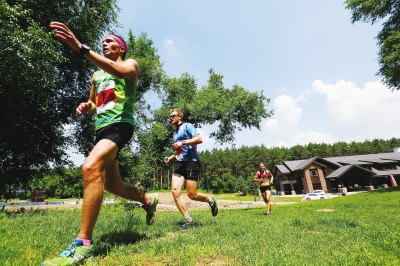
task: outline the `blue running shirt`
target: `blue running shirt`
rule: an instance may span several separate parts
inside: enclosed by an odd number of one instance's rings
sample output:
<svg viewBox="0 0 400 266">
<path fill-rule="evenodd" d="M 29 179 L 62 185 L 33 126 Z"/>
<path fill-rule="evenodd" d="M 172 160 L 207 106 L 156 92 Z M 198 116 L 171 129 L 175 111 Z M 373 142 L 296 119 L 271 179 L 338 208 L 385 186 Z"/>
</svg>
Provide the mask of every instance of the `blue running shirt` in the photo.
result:
<svg viewBox="0 0 400 266">
<path fill-rule="evenodd" d="M 180 127 L 174 132 L 173 137 L 174 142 L 178 142 L 180 141 L 192 139 L 194 137 L 198 134 L 196 129 L 192 124 L 188 123 L 183 123 L 177 127 Z M 177 149 L 175 154 L 177 162 L 178 161 L 199 161 L 196 150 L 197 149 L 197 145 L 183 145 Z"/>
</svg>

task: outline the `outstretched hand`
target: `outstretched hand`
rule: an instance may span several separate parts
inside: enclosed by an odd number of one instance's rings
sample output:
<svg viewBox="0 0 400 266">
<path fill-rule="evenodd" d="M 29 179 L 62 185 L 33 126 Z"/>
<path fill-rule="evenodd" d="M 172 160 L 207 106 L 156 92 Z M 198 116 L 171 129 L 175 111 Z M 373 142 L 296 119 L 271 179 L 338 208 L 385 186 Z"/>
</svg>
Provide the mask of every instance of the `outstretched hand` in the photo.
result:
<svg viewBox="0 0 400 266">
<path fill-rule="evenodd" d="M 88 112 L 92 109 L 92 103 L 90 102 L 84 102 L 86 103 L 82 103 L 77 107 L 76 112 L 79 115 L 81 115 Z"/>
<path fill-rule="evenodd" d="M 70 47 L 76 51 L 80 51 L 82 45 L 72 32 L 67 26 L 60 22 L 51 22 L 50 24 L 50 28 L 54 29 L 55 36 L 60 40 L 68 44 Z"/>
</svg>

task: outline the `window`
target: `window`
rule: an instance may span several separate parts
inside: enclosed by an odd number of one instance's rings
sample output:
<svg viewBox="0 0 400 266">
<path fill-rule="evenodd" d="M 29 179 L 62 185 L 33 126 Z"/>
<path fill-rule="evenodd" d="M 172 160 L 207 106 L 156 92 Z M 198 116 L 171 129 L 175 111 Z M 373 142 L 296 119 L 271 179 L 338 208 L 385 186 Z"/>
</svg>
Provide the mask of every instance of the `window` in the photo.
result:
<svg viewBox="0 0 400 266">
<path fill-rule="evenodd" d="M 309 172 L 310 172 L 310 176 L 313 177 L 318 177 L 319 176 L 318 171 L 317 169 L 310 169 Z"/>
<path fill-rule="evenodd" d="M 313 189 L 316 190 L 322 190 L 322 188 L 321 183 L 313 183 Z"/>
</svg>

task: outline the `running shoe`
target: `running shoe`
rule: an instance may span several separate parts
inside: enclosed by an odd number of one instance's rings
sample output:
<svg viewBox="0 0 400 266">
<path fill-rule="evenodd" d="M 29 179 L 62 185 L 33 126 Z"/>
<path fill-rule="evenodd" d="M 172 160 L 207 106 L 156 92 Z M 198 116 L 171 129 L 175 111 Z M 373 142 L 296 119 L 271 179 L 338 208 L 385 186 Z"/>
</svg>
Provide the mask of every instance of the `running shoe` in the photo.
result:
<svg viewBox="0 0 400 266">
<path fill-rule="evenodd" d="M 270 212 L 267 212 L 266 216 L 270 216 Z"/>
<path fill-rule="evenodd" d="M 187 222 L 186 220 L 185 224 L 183 224 L 180 228 L 181 230 L 185 230 L 190 228 L 194 226 L 194 222 L 193 221 L 191 222 Z"/>
<path fill-rule="evenodd" d="M 73 265 L 93 257 L 93 245 L 89 246 L 83 246 L 83 241 L 79 239 L 74 239 L 70 245 L 57 257 L 53 258 L 54 259 L 44 261 L 41 265 L 44 266 L 60 266 Z"/>
<path fill-rule="evenodd" d="M 159 200 L 158 198 L 158 194 L 156 193 L 152 193 L 154 194 L 148 194 L 148 195 L 151 199 L 151 204 L 148 206 L 143 206 L 147 213 L 146 216 L 146 221 L 147 225 L 152 225 L 155 221 L 157 216 L 156 209 Z"/>
<path fill-rule="evenodd" d="M 218 209 L 216 201 L 214 197 L 212 198 L 213 202 L 211 203 L 210 204 L 212 215 L 213 216 L 215 216 L 213 217 L 217 216 L 218 212 Z"/>
</svg>

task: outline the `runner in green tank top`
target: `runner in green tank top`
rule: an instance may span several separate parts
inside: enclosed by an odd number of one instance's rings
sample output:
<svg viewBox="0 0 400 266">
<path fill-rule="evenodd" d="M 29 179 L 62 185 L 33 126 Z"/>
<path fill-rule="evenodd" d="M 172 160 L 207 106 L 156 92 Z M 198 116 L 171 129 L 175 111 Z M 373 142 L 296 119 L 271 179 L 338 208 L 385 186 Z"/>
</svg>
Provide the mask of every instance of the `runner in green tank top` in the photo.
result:
<svg viewBox="0 0 400 266">
<path fill-rule="evenodd" d="M 96 100 L 96 130 L 116 122 L 125 122 L 134 125 L 134 118 L 133 116 L 137 85 L 123 79 L 119 79 L 102 70 L 100 70 L 97 74 L 94 80 L 96 91 L 95 90 Z"/>
<path fill-rule="evenodd" d="M 146 223 L 150 225 L 155 222 L 158 199 L 157 194 L 145 194 L 133 185 L 122 181 L 118 166 L 118 154 L 122 147 L 132 138 L 134 121 L 133 115 L 138 77 L 138 62 L 133 59 L 124 60 L 128 50 L 126 44 L 122 38 L 113 34 L 108 34 L 102 39 L 103 57 L 93 51 L 87 46 L 80 43 L 67 26 L 59 22 L 51 22 L 50 26 L 54 31 L 56 37 L 67 44 L 74 50 L 99 67 L 101 70 L 94 73 L 92 77 L 91 90 L 88 101 L 80 104 L 76 110 L 78 116 L 87 113 L 96 113 L 96 144 L 86 159 L 82 168 L 82 173 L 84 181 L 84 196 L 82 209 L 81 228 L 77 237 L 58 257 L 45 261 L 41 265 L 71 265 L 84 260 L 93 255 L 94 246 L 92 242 L 92 234 L 103 200 L 103 188 L 115 194 L 128 199 L 140 202 L 146 211 Z"/>
</svg>

